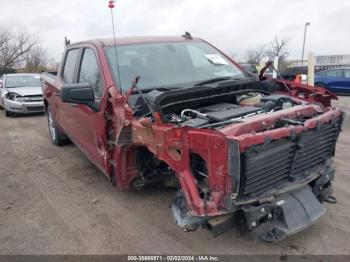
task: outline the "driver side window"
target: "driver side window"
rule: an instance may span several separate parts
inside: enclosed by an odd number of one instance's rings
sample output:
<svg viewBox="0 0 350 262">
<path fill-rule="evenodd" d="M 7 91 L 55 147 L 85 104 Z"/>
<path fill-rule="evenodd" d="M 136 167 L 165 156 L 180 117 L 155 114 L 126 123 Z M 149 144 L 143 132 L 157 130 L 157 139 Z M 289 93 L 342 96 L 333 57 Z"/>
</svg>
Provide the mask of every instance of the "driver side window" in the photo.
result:
<svg viewBox="0 0 350 262">
<path fill-rule="evenodd" d="M 103 88 L 101 76 L 96 57 L 92 49 L 86 48 L 84 51 L 80 69 L 78 82 L 81 83 L 89 83 L 93 90 L 96 101 L 99 102 L 103 94 Z"/>
</svg>

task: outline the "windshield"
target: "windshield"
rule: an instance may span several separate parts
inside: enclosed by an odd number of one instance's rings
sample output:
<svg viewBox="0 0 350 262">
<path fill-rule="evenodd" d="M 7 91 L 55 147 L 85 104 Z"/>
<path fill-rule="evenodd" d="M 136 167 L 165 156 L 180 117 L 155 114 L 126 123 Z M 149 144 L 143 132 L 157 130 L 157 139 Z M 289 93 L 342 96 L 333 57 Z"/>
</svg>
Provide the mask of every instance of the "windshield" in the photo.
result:
<svg viewBox="0 0 350 262">
<path fill-rule="evenodd" d="M 206 43 L 197 41 L 180 42 L 141 44 L 118 46 L 117 51 L 119 66 L 119 72 L 121 81 L 119 81 L 116 59 L 115 46 L 110 46 L 105 48 L 105 52 L 114 78 L 124 91 L 130 86 L 133 79 L 137 76 L 141 76 L 139 83 L 140 89 L 149 89 L 167 86 L 174 86 L 181 87 L 198 82 L 220 77 L 232 77 L 240 79 L 245 77 L 243 72 L 215 49 Z"/>
<path fill-rule="evenodd" d="M 34 87 L 41 86 L 40 77 L 39 75 L 12 75 L 6 77 L 5 87 L 7 88 L 26 87 Z"/>
</svg>

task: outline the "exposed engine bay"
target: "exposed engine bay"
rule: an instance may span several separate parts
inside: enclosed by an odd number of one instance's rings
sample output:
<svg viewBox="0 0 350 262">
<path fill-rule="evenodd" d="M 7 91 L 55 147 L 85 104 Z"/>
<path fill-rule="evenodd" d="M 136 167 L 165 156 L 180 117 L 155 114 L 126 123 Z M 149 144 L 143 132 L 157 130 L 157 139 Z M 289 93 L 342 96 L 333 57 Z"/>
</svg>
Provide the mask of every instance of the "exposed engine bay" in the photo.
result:
<svg viewBox="0 0 350 262">
<path fill-rule="evenodd" d="M 302 101 L 293 100 L 290 96 L 274 93 L 283 88 L 275 82 L 250 82 L 246 80 L 244 81 L 237 81 L 221 86 L 220 85 L 214 88 L 205 86 L 180 89 L 179 90 L 163 91 L 153 90 L 145 95 L 147 102 L 153 109 L 153 111 L 161 113 L 162 120 L 166 123 L 174 124 L 181 127 L 186 126 L 196 128 L 219 128 L 228 124 L 241 122 L 245 119 L 258 115 L 273 112 L 292 107 L 301 103 Z M 140 97 L 134 102 L 137 109 L 136 115 L 140 116 L 146 116 L 149 112 L 144 101 Z"/>
<path fill-rule="evenodd" d="M 291 107 L 295 104 L 288 96 L 280 95 L 265 95 L 261 93 L 252 92 L 245 95 L 240 95 L 236 97 L 237 101 L 234 101 L 238 104 L 230 103 L 221 103 L 194 109 L 186 109 L 182 110 L 180 116 L 173 114 L 170 122 L 175 123 L 179 123 L 183 126 L 198 127 L 215 127 L 217 128 L 225 125 L 225 124 L 241 122 L 245 119 L 250 117 Z"/>
</svg>

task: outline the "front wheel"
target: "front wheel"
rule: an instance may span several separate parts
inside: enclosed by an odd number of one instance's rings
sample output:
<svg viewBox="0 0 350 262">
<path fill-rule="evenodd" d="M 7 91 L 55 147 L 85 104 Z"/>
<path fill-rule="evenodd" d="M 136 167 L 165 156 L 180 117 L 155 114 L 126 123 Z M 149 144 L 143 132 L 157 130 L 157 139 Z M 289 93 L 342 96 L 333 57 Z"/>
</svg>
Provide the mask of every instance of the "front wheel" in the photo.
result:
<svg viewBox="0 0 350 262">
<path fill-rule="evenodd" d="M 5 116 L 7 117 L 11 117 L 12 115 L 13 114 L 9 111 L 5 109 Z"/>
<path fill-rule="evenodd" d="M 59 146 L 67 144 L 69 141 L 65 134 L 64 134 L 58 130 L 55 122 L 53 118 L 52 113 L 49 106 L 47 109 L 47 114 L 48 124 L 51 140 L 54 145 Z"/>
</svg>

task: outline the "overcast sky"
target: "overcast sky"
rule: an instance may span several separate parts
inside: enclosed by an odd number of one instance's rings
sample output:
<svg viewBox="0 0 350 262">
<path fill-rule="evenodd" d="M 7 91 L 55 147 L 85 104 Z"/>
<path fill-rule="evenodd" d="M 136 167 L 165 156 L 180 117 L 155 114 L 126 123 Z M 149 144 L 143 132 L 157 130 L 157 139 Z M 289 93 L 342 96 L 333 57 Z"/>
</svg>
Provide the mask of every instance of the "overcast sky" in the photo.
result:
<svg viewBox="0 0 350 262">
<path fill-rule="evenodd" d="M 300 59 L 305 21 L 311 23 L 307 33 L 306 52 L 312 51 L 317 55 L 340 54 L 350 54 L 350 1 L 344 0 L 215 0 L 117 0 L 114 10 L 117 22 L 117 36 L 156 35 L 180 35 L 187 31 L 191 32 L 193 36 L 204 38 L 229 54 L 233 54 L 239 57 L 244 57 L 245 50 L 264 44 L 272 40 L 275 36 L 288 38 L 290 58 Z M 59 59 L 63 50 L 63 39 L 66 34 L 73 42 L 93 38 L 103 38 L 112 36 L 110 11 L 107 7 L 108 0 L 0 0 L 0 27 L 10 27 L 28 31 L 37 36 L 52 57 Z"/>
</svg>

